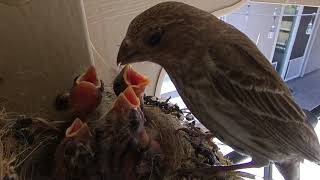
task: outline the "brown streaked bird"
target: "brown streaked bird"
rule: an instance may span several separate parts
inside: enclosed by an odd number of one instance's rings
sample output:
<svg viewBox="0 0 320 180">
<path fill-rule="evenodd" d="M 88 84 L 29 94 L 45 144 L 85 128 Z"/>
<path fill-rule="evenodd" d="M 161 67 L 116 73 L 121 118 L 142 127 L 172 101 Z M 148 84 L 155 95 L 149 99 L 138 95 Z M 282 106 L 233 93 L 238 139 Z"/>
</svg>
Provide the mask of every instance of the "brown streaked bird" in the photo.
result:
<svg viewBox="0 0 320 180">
<path fill-rule="evenodd" d="M 150 61 L 161 65 L 167 72 L 187 106 L 198 119 L 221 140 L 236 150 L 252 157 L 252 162 L 220 167 L 214 167 L 201 170 L 208 171 L 221 171 L 260 167 L 268 165 L 270 161 L 279 162 L 286 162 L 296 158 L 307 159 L 314 162 L 320 163 L 320 145 L 314 129 L 306 123 L 305 114 L 294 101 L 286 85 L 268 61 L 248 37 L 232 26 L 225 23 L 207 12 L 180 2 L 164 2 L 150 8 L 132 20 L 119 50 L 117 62 L 123 64 L 145 61 Z"/>
<path fill-rule="evenodd" d="M 95 140 L 93 136 L 90 131 L 89 127 L 78 118 L 73 121 L 73 123 L 67 129 L 65 133 L 65 137 L 58 146 L 56 150 L 55 157 L 55 166 L 54 179 L 59 180 L 82 180 L 93 179 L 97 178 L 96 168 L 94 168 L 95 162 L 94 158 L 95 154 Z"/>
<path fill-rule="evenodd" d="M 104 89 L 102 81 L 98 79 L 95 67 L 94 66 L 90 66 L 85 73 L 75 78 L 73 86 L 70 92 L 70 103 L 71 107 L 75 113 L 80 114 L 84 114 L 84 115 L 89 113 L 96 109 L 96 107 L 100 104 L 102 96 L 102 93 Z"/>
<path fill-rule="evenodd" d="M 134 89 L 129 85 L 117 98 L 110 111 L 99 121 L 100 123 L 96 129 L 97 137 L 97 141 L 99 145 L 98 159 L 101 168 L 100 173 L 104 179 L 121 179 L 134 180 L 137 176 L 135 169 L 137 164 L 141 159 L 142 152 L 152 148 L 159 149 L 159 144 L 152 140 L 146 132 L 144 126 L 144 122 L 145 122 L 143 114 L 140 108 L 140 103 L 139 99 L 136 95 Z M 107 164 L 110 166 L 103 166 L 103 164 Z"/>
</svg>

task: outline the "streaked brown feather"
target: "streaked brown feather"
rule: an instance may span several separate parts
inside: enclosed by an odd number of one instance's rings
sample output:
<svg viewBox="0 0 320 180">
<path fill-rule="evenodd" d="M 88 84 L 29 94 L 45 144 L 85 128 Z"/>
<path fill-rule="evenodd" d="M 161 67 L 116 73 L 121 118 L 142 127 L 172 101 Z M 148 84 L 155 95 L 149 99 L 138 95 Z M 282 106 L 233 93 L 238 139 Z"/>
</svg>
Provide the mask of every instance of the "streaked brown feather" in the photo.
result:
<svg viewBox="0 0 320 180">
<path fill-rule="evenodd" d="M 244 117 L 244 121 L 256 121 L 256 125 L 257 131 L 264 131 L 274 142 L 279 141 L 278 145 L 280 150 L 286 152 L 291 152 L 295 154 L 300 154 L 306 158 L 313 161 L 319 161 L 319 144 L 314 131 L 305 121 L 305 115 L 301 109 L 297 106 L 283 81 L 278 76 L 264 56 L 252 45 L 250 40 L 237 32 L 238 30 L 231 28 L 232 32 L 228 33 L 223 43 L 214 45 L 215 50 L 215 54 L 210 54 L 216 66 L 216 70 L 209 73 L 216 87 L 220 87 L 222 96 L 231 103 L 236 104 L 237 108 L 249 111 Z M 273 147 L 274 151 L 278 147 Z M 259 119 L 253 118 L 259 116 Z M 236 38 L 231 40 L 230 38 Z"/>
</svg>

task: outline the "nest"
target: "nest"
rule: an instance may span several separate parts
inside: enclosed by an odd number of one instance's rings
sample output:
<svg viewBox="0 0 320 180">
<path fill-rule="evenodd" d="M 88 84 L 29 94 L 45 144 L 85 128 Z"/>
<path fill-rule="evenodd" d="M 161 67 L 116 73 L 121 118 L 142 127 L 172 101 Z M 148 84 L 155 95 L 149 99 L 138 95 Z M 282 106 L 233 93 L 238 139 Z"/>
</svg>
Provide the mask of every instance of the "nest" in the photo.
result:
<svg viewBox="0 0 320 180">
<path fill-rule="evenodd" d="M 147 121 L 145 125 L 147 133 L 154 139 L 160 143 L 162 152 L 161 154 L 144 159 L 144 161 L 137 164 L 137 170 L 145 172 L 145 176 L 136 179 L 231 179 L 229 180 L 238 179 L 247 175 L 234 172 L 230 172 L 223 174 L 213 174 L 211 173 L 199 175 L 199 173 L 185 175 L 177 174 L 177 170 L 184 168 L 191 168 L 204 167 L 216 165 L 227 165 L 231 163 L 228 159 L 224 158 L 222 154 L 214 143 L 211 142 L 212 137 L 209 132 L 204 132 L 200 129 L 194 126 L 193 122 L 187 121 L 182 111 L 176 106 L 171 104 L 167 101 L 160 100 L 154 97 L 145 97 L 145 103 L 144 110 Z M 15 113 L 6 112 L 4 108 L 0 112 L 0 180 L 49 179 L 52 174 L 54 167 L 54 156 L 55 150 L 64 135 L 64 131 L 71 121 L 62 121 L 48 120 L 37 117 Z M 106 92 L 101 103 L 96 112 L 91 115 L 90 119 L 94 119 L 98 119 L 109 110 L 115 99 L 114 93 Z M 91 123 L 96 122 L 92 120 Z"/>
<path fill-rule="evenodd" d="M 52 142 L 57 140 L 57 135 L 59 132 L 56 126 L 58 122 L 53 121 L 49 122 L 46 120 L 39 117 L 35 117 L 22 115 L 15 113 L 6 112 L 4 108 L 0 111 L 0 175 L 1 179 L 13 179 L 11 180 L 20 179 L 30 179 L 27 173 L 36 163 L 32 162 L 39 157 L 45 154 L 44 147 L 49 147 Z"/>
</svg>

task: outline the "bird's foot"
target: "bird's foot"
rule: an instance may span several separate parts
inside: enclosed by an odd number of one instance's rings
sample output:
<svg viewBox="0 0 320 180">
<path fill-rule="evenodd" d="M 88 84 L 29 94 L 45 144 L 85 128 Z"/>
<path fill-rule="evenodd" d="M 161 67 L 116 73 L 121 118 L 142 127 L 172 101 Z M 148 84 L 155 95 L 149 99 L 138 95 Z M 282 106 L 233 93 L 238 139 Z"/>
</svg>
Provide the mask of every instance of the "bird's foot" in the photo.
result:
<svg viewBox="0 0 320 180">
<path fill-rule="evenodd" d="M 225 166 L 208 166 L 193 168 L 184 168 L 178 169 L 175 173 L 176 176 L 183 177 L 188 177 L 192 176 L 193 177 L 205 177 L 213 175 L 216 176 L 225 176 L 227 171 L 232 171 L 240 169 L 253 168 L 261 167 L 262 165 L 261 163 L 262 161 L 258 163 L 255 161 L 251 161 L 251 162 L 240 164 L 231 165 Z"/>
<path fill-rule="evenodd" d="M 207 167 L 209 166 L 203 166 L 205 167 L 195 168 L 182 168 L 176 171 L 174 175 L 178 177 L 185 177 L 194 179 L 195 178 L 201 178 L 214 176 L 217 177 L 225 177 L 226 175 L 225 171 L 221 171 L 219 167 L 221 166 L 213 166 Z"/>
</svg>

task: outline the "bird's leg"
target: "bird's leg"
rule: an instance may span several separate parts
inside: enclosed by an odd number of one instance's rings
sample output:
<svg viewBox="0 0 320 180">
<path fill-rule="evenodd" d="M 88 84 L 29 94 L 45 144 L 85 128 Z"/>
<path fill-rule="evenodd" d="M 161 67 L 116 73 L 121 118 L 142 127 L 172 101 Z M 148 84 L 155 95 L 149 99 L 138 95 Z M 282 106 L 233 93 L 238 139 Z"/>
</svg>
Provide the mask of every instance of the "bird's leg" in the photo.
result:
<svg viewBox="0 0 320 180">
<path fill-rule="evenodd" d="M 265 160 L 256 161 L 252 160 L 251 162 L 239 164 L 232 165 L 226 166 L 210 166 L 194 168 L 182 168 L 176 171 L 176 173 L 178 176 L 182 176 L 191 175 L 198 177 L 206 176 L 210 174 L 223 173 L 223 172 L 232 171 L 240 169 L 254 168 L 258 168 L 263 167 L 269 164 L 269 161 Z"/>
<path fill-rule="evenodd" d="M 280 162 L 276 162 L 275 165 L 276 167 L 284 178 L 284 179 L 289 180 L 299 180 L 300 178 L 300 160 L 298 159 L 291 159 L 288 161 Z"/>
</svg>

